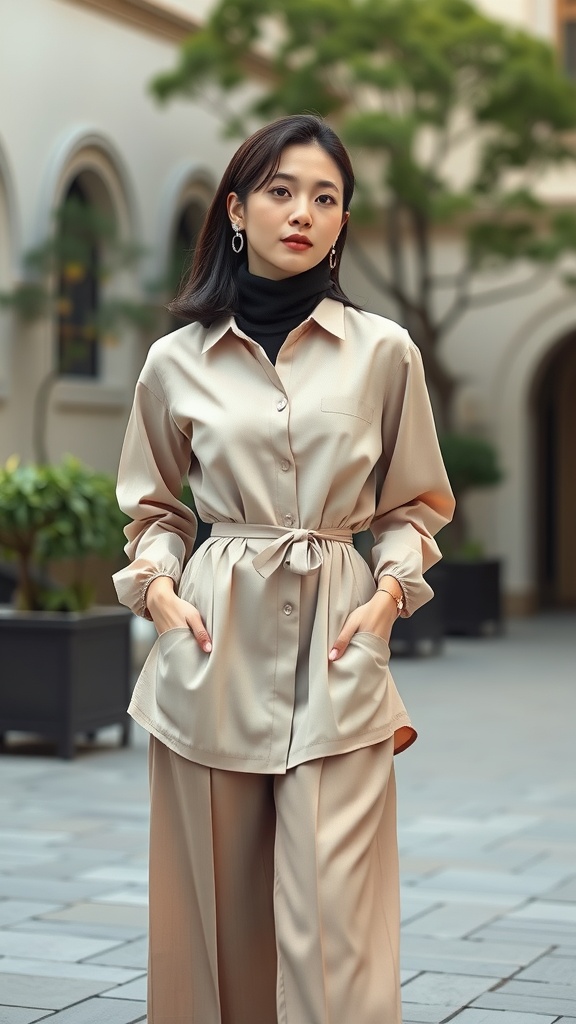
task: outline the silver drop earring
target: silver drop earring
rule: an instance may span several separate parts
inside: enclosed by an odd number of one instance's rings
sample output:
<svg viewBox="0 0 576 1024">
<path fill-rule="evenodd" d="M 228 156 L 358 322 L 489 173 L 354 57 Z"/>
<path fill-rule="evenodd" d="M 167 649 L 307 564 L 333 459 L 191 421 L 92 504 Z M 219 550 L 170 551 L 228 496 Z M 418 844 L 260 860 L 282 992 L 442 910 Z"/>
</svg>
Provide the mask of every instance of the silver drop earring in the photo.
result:
<svg viewBox="0 0 576 1024">
<path fill-rule="evenodd" d="M 238 225 L 235 222 L 232 226 L 235 233 L 232 239 L 232 247 L 235 253 L 237 254 L 241 253 L 244 247 L 244 238 Z"/>
<path fill-rule="evenodd" d="M 335 269 L 337 262 L 336 245 L 334 243 L 330 251 L 329 258 L 329 265 L 331 270 Z"/>
</svg>

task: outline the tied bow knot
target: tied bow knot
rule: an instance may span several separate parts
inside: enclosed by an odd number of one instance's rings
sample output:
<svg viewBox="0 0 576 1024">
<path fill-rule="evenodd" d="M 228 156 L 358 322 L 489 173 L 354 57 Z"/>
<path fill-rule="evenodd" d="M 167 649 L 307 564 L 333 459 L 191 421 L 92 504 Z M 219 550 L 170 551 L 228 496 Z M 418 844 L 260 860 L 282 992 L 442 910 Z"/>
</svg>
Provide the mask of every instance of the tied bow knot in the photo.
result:
<svg viewBox="0 0 576 1024">
<path fill-rule="evenodd" d="M 309 575 L 319 570 L 323 563 L 321 540 L 352 545 L 352 530 L 333 528 L 315 530 L 295 528 L 289 530 L 270 524 L 255 524 L 216 522 L 212 525 L 212 535 L 216 537 L 231 537 L 264 539 L 270 541 L 252 560 L 253 567 L 263 578 L 267 578 L 283 564 L 289 570 L 299 575 Z"/>
<path fill-rule="evenodd" d="M 314 531 L 303 529 L 293 529 L 284 534 L 265 547 L 253 560 L 253 566 L 262 577 L 267 578 L 283 563 L 294 573 L 305 576 L 317 571 L 323 563 L 323 558 L 321 546 Z"/>
</svg>

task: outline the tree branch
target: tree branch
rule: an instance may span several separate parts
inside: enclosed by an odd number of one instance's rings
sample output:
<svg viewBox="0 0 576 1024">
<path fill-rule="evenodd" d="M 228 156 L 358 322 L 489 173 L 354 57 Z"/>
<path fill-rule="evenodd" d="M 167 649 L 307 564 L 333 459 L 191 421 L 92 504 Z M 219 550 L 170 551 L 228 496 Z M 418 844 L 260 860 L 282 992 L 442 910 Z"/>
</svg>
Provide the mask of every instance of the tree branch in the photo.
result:
<svg viewBox="0 0 576 1024">
<path fill-rule="evenodd" d="M 356 263 L 367 279 L 376 289 L 383 291 L 392 299 L 415 314 L 419 313 L 418 308 L 406 293 L 399 290 L 395 284 L 378 271 L 373 263 L 367 256 L 360 245 L 356 241 L 353 236 L 348 236 L 347 247 Z"/>
<path fill-rule="evenodd" d="M 555 268 L 552 266 L 540 269 L 525 280 L 514 285 L 505 286 L 470 296 L 469 307 L 476 307 L 500 302 L 532 292 L 535 285 L 544 283 L 545 280 L 551 276 Z"/>
<path fill-rule="evenodd" d="M 502 302 L 530 293 L 534 290 L 535 285 L 540 285 L 554 273 L 554 266 L 548 266 L 515 285 L 509 285 L 470 295 L 469 286 L 473 271 L 472 266 L 466 274 L 458 294 L 451 307 L 437 325 L 438 338 L 447 333 L 468 309 L 477 308 Z"/>
<path fill-rule="evenodd" d="M 451 329 L 454 324 L 463 314 L 468 307 L 469 303 L 469 288 L 471 279 L 474 271 L 474 267 L 472 263 L 468 263 L 457 276 L 456 289 L 456 294 L 453 302 L 445 314 L 439 321 L 437 325 L 437 336 L 440 338 Z"/>
</svg>

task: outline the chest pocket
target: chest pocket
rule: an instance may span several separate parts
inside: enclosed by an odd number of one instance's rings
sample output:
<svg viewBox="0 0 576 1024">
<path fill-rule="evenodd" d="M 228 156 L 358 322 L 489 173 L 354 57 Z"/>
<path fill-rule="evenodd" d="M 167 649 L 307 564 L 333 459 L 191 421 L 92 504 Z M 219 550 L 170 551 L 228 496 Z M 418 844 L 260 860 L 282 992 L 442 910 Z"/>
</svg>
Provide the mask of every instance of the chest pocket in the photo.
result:
<svg viewBox="0 0 576 1024">
<path fill-rule="evenodd" d="M 374 408 L 367 403 L 352 397 L 340 396 L 326 396 L 321 399 L 321 411 L 329 413 L 338 413 L 361 419 L 368 423 L 372 423 Z"/>
</svg>

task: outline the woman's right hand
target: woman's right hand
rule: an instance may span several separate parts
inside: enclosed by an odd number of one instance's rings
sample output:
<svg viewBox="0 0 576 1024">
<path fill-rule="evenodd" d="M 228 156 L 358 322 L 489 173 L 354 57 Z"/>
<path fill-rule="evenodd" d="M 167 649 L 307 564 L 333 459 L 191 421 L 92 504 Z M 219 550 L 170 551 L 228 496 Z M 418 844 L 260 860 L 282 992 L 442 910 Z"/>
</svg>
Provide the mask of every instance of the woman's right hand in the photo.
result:
<svg viewBox="0 0 576 1024">
<path fill-rule="evenodd" d="M 162 576 L 152 580 L 147 589 L 146 596 L 146 605 L 159 635 L 171 629 L 181 627 L 187 627 L 192 631 L 197 642 L 204 652 L 210 653 L 212 649 L 211 639 L 202 620 L 200 613 L 193 605 L 177 596 L 174 590 L 174 582 L 170 577 Z"/>
</svg>

